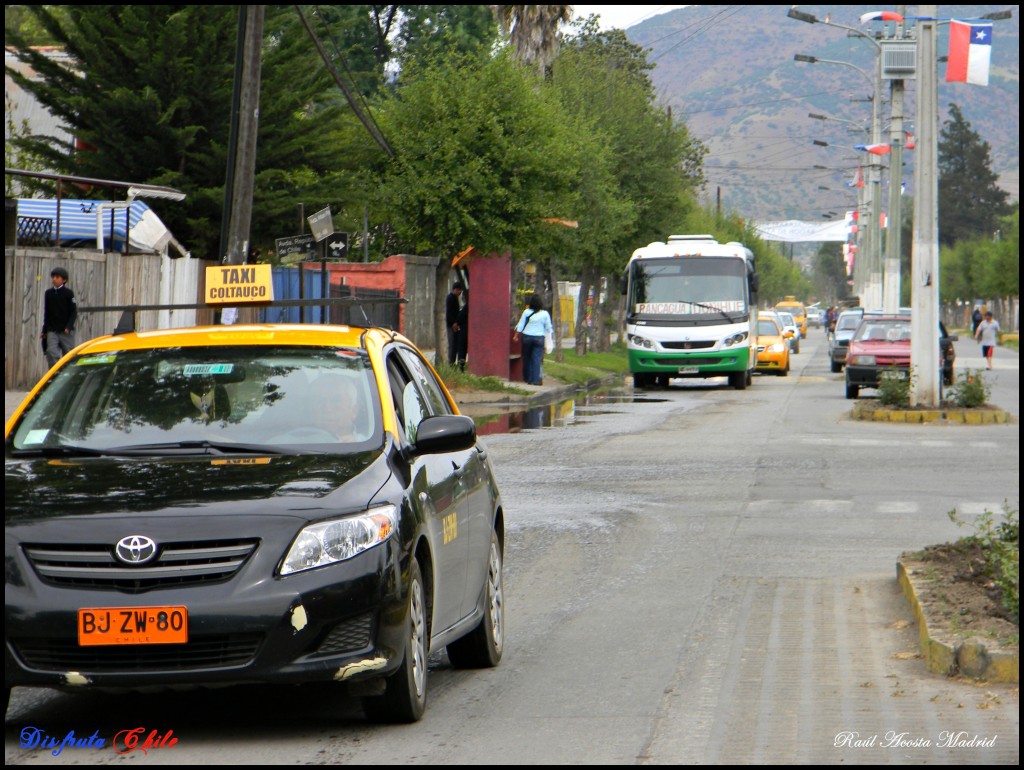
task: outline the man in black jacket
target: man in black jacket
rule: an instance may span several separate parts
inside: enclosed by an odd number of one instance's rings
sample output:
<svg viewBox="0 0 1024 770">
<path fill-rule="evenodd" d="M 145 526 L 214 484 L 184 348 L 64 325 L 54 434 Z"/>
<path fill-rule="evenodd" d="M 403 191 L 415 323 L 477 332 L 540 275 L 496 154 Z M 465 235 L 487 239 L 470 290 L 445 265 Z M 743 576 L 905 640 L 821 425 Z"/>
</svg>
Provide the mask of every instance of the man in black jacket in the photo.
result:
<svg viewBox="0 0 1024 770">
<path fill-rule="evenodd" d="M 446 322 L 448 351 L 448 360 L 449 364 L 455 364 L 458 350 L 457 345 L 457 333 L 459 329 L 459 313 L 461 306 L 459 298 L 465 286 L 461 281 L 455 281 L 451 291 L 446 298 Z"/>
<path fill-rule="evenodd" d="M 44 351 L 50 368 L 65 354 L 75 346 L 74 330 L 77 314 L 77 302 L 73 291 L 66 286 L 69 277 L 66 269 L 58 267 L 51 271 L 52 288 L 45 291 L 42 336 Z"/>
</svg>

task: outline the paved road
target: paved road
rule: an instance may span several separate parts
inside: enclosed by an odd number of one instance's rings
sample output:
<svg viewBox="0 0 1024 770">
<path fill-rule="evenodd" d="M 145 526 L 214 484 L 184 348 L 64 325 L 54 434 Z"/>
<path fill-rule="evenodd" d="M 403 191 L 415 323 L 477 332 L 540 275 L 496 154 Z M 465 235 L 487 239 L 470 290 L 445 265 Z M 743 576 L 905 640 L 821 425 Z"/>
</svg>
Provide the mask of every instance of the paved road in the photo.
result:
<svg viewBox="0 0 1024 770">
<path fill-rule="evenodd" d="M 1019 764 L 1019 691 L 1015 685 L 983 685 L 929 673 L 918 655 L 915 627 L 894 575 L 898 554 L 961 535 L 945 514 L 953 506 L 970 517 L 1009 499 L 1019 508 L 1019 425 L 907 425 L 852 422 L 840 376 L 829 374 L 823 336 L 811 333 L 788 378 L 762 377 L 742 393 L 710 383 L 676 381 L 669 391 L 649 391 L 640 398 L 579 405 L 561 427 L 487 436 L 507 509 L 506 585 L 508 644 L 501 667 L 483 672 L 454 671 L 443 654 L 432 657 L 428 713 L 412 727 L 376 728 L 365 725 L 357 708 L 327 690 L 259 688 L 139 696 L 67 695 L 16 690 L 7 718 L 7 763 L 115 762 L 113 754 L 80 751 L 62 758 L 17 747 L 18 729 L 30 725 L 111 733 L 127 727 L 172 728 L 181 741 L 172 749 L 140 758 L 147 763 L 485 764 Z M 996 403 L 1017 412 L 1019 385 L 1016 355 L 1002 355 Z"/>
</svg>

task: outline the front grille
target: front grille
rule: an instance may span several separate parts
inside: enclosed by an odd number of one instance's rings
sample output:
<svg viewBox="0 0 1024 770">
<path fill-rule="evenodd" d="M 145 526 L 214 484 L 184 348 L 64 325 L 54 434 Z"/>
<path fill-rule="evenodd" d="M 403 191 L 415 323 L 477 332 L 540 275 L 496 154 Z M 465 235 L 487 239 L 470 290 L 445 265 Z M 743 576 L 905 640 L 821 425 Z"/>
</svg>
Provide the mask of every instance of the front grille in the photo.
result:
<svg viewBox="0 0 1024 770">
<path fill-rule="evenodd" d="M 74 639 L 11 639 L 10 643 L 16 655 L 30 668 L 38 670 L 93 672 L 117 671 L 146 672 L 174 671 L 245 666 L 254 659 L 262 638 L 260 634 L 202 636 L 183 644 L 112 646 L 79 646 Z"/>
<path fill-rule="evenodd" d="M 658 366 L 669 367 L 704 366 L 711 366 L 732 364 L 736 362 L 736 358 L 713 358 L 693 357 L 685 359 L 655 359 L 653 363 Z"/>
<path fill-rule="evenodd" d="M 660 343 L 663 348 L 672 350 L 705 349 L 714 347 L 717 343 L 714 341 L 699 341 L 695 342 L 687 341 L 665 341 Z"/>
<path fill-rule="evenodd" d="M 316 650 L 315 655 L 332 655 L 362 650 L 370 646 L 373 615 L 368 613 L 356 618 L 337 624 L 330 632 Z"/>
<path fill-rule="evenodd" d="M 160 544 L 157 559 L 139 566 L 124 565 L 115 559 L 112 544 L 57 545 L 53 544 L 25 545 L 23 550 L 42 581 L 53 586 L 116 590 L 128 593 L 139 593 L 159 587 L 196 585 L 226 580 L 236 573 L 258 546 L 257 540 L 219 540 Z"/>
</svg>

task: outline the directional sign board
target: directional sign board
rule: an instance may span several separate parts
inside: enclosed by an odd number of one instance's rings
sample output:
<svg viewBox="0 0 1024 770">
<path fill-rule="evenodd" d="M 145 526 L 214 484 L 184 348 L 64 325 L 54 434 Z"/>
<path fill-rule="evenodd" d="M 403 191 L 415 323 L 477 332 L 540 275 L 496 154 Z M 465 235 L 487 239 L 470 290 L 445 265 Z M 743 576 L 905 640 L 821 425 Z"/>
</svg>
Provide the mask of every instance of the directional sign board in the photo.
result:
<svg viewBox="0 0 1024 770">
<path fill-rule="evenodd" d="M 326 260 L 346 260 L 348 257 L 348 234 L 344 232 L 334 232 L 327 238 L 325 243 L 326 255 Z"/>
<path fill-rule="evenodd" d="M 284 258 L 294 254 L 303 255 L 313 253 L 315 242 L 314 236 L 310 234 L 303 234 L 282 238 L 275 239 L 277 254 L 279 258 Z"/>
<path fill-rule="evenodd" d="M 327 207 L 307 218 L 311 230 L 316 241 L 319 242 L 324 240 L 334 232 L 333 223 L 330 208 Z"/>
</svg>

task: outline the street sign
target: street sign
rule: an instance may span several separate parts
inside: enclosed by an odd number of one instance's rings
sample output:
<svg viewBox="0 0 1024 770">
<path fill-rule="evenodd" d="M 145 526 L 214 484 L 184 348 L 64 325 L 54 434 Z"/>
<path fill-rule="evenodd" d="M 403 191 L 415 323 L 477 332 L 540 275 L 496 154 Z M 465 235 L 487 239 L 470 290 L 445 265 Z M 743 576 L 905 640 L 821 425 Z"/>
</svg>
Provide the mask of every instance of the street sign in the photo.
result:
<svg viewBox="0 0 1024 770">
<path fill-rule="evenodd" d="M 304 255 L 305 254 L 311 254 L 314 250 L 315 239 L 313 235 L 309 234 L 301 234 L 299 235 L 276 239 L 275 242 L 278 258 L 284 258 L 294 254 Z"/>
<path fill-rule="evenodd" d="M 325 245 L 326 260 L 344 260 L 348 258 L 348 234 L 344 232 L 333 232 L 327 239 Z"/>
<path fill-rule="evenodd" d="M 326 207 L 320 211 L 308 217 L 307 220 L 314 237 L 317 242 L 322 241 L 331 235 L 334 231 L 332 218 L 330 208 Z"/>
</svg>

